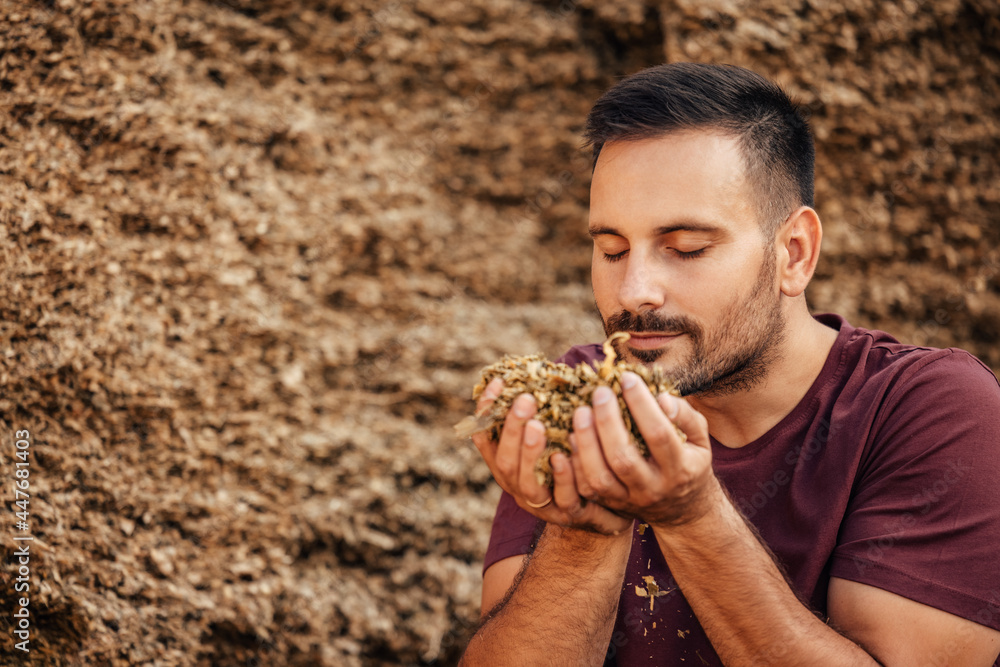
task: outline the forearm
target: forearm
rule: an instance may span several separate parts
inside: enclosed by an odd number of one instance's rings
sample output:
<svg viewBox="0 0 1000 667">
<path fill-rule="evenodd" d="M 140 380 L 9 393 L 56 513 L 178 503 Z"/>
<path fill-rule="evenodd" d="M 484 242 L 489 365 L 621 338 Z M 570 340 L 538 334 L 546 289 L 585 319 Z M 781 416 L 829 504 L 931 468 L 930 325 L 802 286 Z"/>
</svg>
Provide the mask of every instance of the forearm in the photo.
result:
<svg viewBox="0 0 1000 667">
<path fill-rule="evenodd" d="M 631 544 L 631 530 L 617 536 L 603 536 L 576 530 L 568 530 L 550 524 L 546 528 L 522 575 L 511 593 L 487 619 L 472 639 L 461 662 L 463 666 L 543 665 L 602 665 L 612 632 Z"/>
<path fill-rule="evenodd" d="M 796 597 L 769 554 L 720 487 L 712 492 L 717 495 L 709 512 L 695 521 L 680 526 L 666 527 L 653 526 L 658 542 L 673 575 L 713 645 L 725 664 L 816 665 L 877 665 L 874 659 L 849 639 L 839 634 L 818 618 Z"/>
</svg>

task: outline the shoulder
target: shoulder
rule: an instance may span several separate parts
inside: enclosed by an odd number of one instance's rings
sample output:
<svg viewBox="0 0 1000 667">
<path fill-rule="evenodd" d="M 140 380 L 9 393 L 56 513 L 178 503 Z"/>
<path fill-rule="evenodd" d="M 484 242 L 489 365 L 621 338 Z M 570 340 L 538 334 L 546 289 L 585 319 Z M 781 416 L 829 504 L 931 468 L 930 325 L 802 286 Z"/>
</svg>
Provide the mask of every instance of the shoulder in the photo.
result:
<svg viewBox="0 0 1000 667">
<path fill-rule="evenodd" d="M 1000 383 L 990 368 L 967 351 L 956 348 L 935 348 L 902 343 L 884 331 L 851 326 L 841 318 L 834 316 L 818 316 L 820 320 L 835 328 L 839 322 L 842 342 L 841 361 L 854 383 L 862 382 L 870 388 L 878 388 L 883 396 L 891 402 L 894 397 L 913 392 L 947 398 L 950 402 L 964 395 L 974 394 L 1000 401 Z"/>
<path fill-rule="evenodd" d="M 988 367 L 968 352 L 955 348 L 941 349 L 902 343 L 885 332 L 851 326 L 840 317 L 825 315 L 816 318 L 841 332 L 828 362 L 829 375 L 823 395 L 830 404 L 830 418 L 840 432 L 840 437 L 859 444 L 864 469 L 885 469 L 921 452 L 966 450 L 977 447 L 997 450 L 995 433 L 1000 432 L 1000 383 Z"/>
<path fill-rule="evenodd" d="M 866 358 L 872 376 L 886 383 L 889 397 L 912 393 L 938 397 L 951 402 L 964 396 L 976 396 L 1000 398 L 1000 384 L 991 370 L 976 357 L 964 350 L 956 348 L 938 349 L 886 343 L 875 343 Z"/>
<path fill-rule="evenodd" d="M 970 459 L 974 457 L 984 463 L 983 472 L 990 468 L 992 474 L 1000 474 L 1000 449 L 996 434 L 1000 431 L 1000 384 L 993 372 L 974 356 L 960 349 L 951 348 L 938 350 L 916 349 L 895 353 L 893 358 L 880 372 L 883 391 L 873 434 L 881 449 L 879 455 L 894 458 L 899 465 L 912 457 L 930 457 L 943 466 L 955 458 Z"/>
<path fill-rule="evenodd" d="M 867 442 L 861 461 L 863 474 L 896 479 L 901 474 L 932 482 L 957 461 L 964 463 L 975 459 L 980 464 L 975 474 L 985 486 L 988 478 L 1000 475 L 1000 440 L 996 435 L 1000 430 L 1000 384 L 992 370 L 972 354 L 957 348 L 935 348 L 903 344 L 883 332 L 856 328 L 847 339 L 845 357 L 854 368 L 848 383 L 856 387 L 851 406 L 856 413 L 867 415 Z"/>
</svg>

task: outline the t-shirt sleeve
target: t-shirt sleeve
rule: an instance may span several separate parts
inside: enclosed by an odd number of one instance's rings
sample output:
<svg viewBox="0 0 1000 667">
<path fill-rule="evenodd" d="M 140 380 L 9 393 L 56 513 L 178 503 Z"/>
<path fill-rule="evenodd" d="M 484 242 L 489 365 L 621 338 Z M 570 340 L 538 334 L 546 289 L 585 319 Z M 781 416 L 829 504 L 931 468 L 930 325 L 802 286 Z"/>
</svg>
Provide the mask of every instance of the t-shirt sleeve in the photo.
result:
<svg viewBox="0 0 1000 667">
<path fill-rule="evenodd" d="M 493 564 L 508 557 L 529 554 L 533 548 L 543 522 L 518 506 L 511 495 L 503 491 L 493 522 L 489 543 L 484 560 L 483 573 Z"/>
<path fill-rule="evenodd" d="M 959 350 L 947 350 L 908 367 L 887 392 L 864 453 L 831 564 L 831 575 L 877 587 L 1000 630 L 1000 484 L 1000 385 L 991 371 L 974 357 Z"/>
</svg>

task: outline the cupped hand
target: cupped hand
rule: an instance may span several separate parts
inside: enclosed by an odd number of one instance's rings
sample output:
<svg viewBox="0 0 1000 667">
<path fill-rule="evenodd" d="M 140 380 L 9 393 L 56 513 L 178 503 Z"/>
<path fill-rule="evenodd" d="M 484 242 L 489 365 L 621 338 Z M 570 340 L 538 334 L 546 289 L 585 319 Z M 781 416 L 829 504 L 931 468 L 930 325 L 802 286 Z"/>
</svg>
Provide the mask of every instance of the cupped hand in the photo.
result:
<svg viewBox="0 0 1000 667">
<path fill-rule="evenodd" d="M 623 395 L 633 419 L 648 446 L 649 456 L 644 458 L 637 449 L 623 420 L 614 392 L 609 387 L 598 387 L 593 394 L 593 407 L 579 407 L 574 414 L 574 454 L 572 461 L 578 494 L 621 514 L 636 516 L 654 526 L 678 525 L 695 520 L 707 513 L 720 496 L 720 486 L 712 469 L 711 446 L 706 419 L 684 400 L 668 394 L 653 397 L 646 385 L 634 373 L 624 373 L 622 379 Z"/>
<path fill-rule="evenodd" d="M 554 453 L 550 459 L 554 483 L 552 489 L 541 486 L 534 475 L 535 465 L 545 448 L 545 425 L 534 417 L 538 408 L 531 394 L 522 394 L 516 398 L 508 413 L 498 442 L 492 441 L 486 431 L 476 433 L 471 437 L 501 488 L 511 495 L 520 507 L 546 522 L 608 535 L 618 534 L 631 527 L 633 520 L 619 515 L 596 503 L 588 502 L 579 495 L 573 466 L 562 452 Z M 477 404 L 477 414 L 485 414 L 502 391 L 502 380 L 496 378 L 487 385 Z"/>
</svg>

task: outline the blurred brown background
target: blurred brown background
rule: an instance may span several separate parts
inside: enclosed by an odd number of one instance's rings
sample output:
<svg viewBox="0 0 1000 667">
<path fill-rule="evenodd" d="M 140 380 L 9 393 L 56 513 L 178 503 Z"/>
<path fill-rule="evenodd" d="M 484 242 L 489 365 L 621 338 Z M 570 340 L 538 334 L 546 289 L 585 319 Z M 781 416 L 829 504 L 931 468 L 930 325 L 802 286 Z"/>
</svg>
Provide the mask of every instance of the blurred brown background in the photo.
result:
<svg viewBox="0 0 1000 667">
<path fill-rule="evenodd" d="M 964 347 L 1000 368 L 1000 168 L 1000 8 L 994 0 L 865 2 L 633 0 L 429 0 L 369 2 L 209 0 L 0 1 L 0 498 L 13 501 L 13 431 L 31 431 L 32 657 L 35 664 L 278 665 L 454 664 L 477 619 L 481 560 L 498 491 L 471 445 L 453 438 L 450 426 L 468 412 L 477 370 L 506 352 L 560 354 L 568 345 L 602 337 L 590 294 L 585 230 L 589 164 L 579 133 L 589 106 L 617 77 L 668 59 L 744 64 L 779 81 L 803 104 L 818 137 L 817 202 L 827 236 L 810 303 L 911 342 Z M 12 648 L 14 516 L 5 511 L 0 529 L 0 664 L 22 664 Z"/>
</svg>

